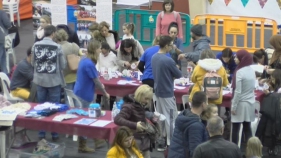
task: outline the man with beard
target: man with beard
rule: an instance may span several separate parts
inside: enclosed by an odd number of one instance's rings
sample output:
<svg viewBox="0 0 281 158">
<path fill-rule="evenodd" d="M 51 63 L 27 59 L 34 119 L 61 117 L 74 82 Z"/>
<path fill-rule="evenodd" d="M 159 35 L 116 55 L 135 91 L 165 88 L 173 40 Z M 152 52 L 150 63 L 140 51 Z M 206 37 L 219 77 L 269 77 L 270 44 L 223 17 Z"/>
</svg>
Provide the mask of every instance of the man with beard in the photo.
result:
<svg viewBox="0 0 281 158">
<path fill-rule="evenodd" d="M 192 61 L 193 63 L 197 63 L 200 57 L 201 53 L 203 50 L 210 49 L 210 40 L 208 36 L 203 35 L 203 29 L 201 25 L 199 24 L 195 24 L 191 29 L 191 35 L 194 42 L 193 43 L 193 50 L 192 52 L 188 52 L 183 54 L 181 54 L 178 56 L 178 60 L 181 60 L 186 57 L 187 61 Z"/>
</svg>

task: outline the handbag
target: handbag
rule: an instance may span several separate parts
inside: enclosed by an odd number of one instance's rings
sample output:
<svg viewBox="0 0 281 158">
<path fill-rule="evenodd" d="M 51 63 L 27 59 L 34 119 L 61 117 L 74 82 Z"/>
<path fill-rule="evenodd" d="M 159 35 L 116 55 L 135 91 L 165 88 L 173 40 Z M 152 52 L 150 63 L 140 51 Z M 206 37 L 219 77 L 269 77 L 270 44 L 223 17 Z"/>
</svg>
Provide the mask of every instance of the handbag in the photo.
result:
<svg viewBox="0 0 281 158">
<path fill-rule="evenodd" d="M 12 40 L 10 36 L 8 35 L 5 36 L 5 41 L 4 45 L 6 49 L 13 47 L 12 46 Z M 4 35 L 5 33 L 4 29 L 0 26 L 0 28 L 3 33 Z"/>
<path fill-rule="evenodd" d="M 81 58 L 77 55 L 75 54 L 71 54 L 67 55 L 67 60 L 69 68 L 71 71 L 77 71 L 79 63 Z M 74 44 L 73 42 L 72 45 Z"/>
<path fill-rule="evenodd" d="M 16 26 L 12 23 L 11 25 L 12 25 L 8 30 L 8 34 L 11 34 L 15 33 L 15 40 L 14 38 L 12 46 L 13 48 L 19 45 L 20 41 L 20 36 L 18 31 L 18 27 Z"/>
</svg>

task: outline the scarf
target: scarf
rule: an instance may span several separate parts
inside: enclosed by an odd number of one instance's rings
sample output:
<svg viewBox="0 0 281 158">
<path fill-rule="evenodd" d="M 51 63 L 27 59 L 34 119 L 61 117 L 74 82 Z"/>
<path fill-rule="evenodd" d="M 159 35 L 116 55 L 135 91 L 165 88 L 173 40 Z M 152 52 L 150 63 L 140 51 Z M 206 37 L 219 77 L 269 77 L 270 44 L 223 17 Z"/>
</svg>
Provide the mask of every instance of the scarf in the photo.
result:
<svg viewBox="0 0 281 158">
<path fill-rule="evenodd" d="M 270 65 L 274 63 L 274 62 L 280 58 L 281 54 L 281 35 L 273 35 L 270 39 L 269 43 L 273 46 L 274 50 L 272 57 L 270 60 L 269 66 Z"/>
<path fill-rule="evenodd" d="M 232 84 L 233 92 L 234 92 L 234 91 L 236 87 L 236 74 L 238 70 L 244 67 L 252 65 L 253 61 L 253 58 L 251 54 L 249 53 L 248 52 L 248 51 L 242 49 L 242 50 L 237 51 L 236 55 L 239 60 L 240 61 L 235 70 L 233 76 L 232 80 Z M 231 93 L 233 94 L 235 94 L 233 93 Z"/>
</svg>

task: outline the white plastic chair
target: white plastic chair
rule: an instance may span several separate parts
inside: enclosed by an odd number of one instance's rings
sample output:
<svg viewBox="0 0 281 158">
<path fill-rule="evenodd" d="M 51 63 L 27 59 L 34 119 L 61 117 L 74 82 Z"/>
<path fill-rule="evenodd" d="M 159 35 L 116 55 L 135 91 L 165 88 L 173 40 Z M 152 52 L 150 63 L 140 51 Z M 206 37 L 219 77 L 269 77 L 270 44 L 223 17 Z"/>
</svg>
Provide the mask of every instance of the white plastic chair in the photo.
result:
<svg viewBox="0 0 281 158">
<path fill-rule="evenodd" d="M 16 58 L 15 53 L 13 46 L 13 44 L 12 47 L 8 49 L 7 48 L 6 55 L 7 53 L 6 58 L 6 62 L 8 73 L 10 73 L 10 54 L 12 54 L 13 60 L 13 64 L 17 63 L 16 62 Z M 12 43 L 14 42 L 16 35 L 16 33 L 11 33 L 13 34 L 9 34 L 10 38 L 12 39 Z"/>
<path fill-rule="evenodd" d="M 255 120 L 252 122 L 251 123 L 252 136 L 255 136 L 257 129 L 260 119 L 260 102 L 258 101 L 256 101 L 254 105 L 255 107 L 255 111 L 256 111 L 258 112 L 254 114 L 256 114 Z"/>
<path fill-rule="evenodd" d="M 82 104 L 78 97 L 74 94 L 72 90 L 67 89 L 63 89 L 65 90 L 65 93 L 69 103 L 69 106 L 73 108 L 76 106 L 76 107 L 80 107 L 81 109 L 82 105 Z M 77 135 L 73 135 L 73 141 L 77 141 L 78 136 Z M 74 105 L 74 100 L 76 100 L 76 103 L 79 105 Z M 69 135 L 67 133 L 66 137 L 67 139 Z"/>
<path fill-rule="evenodd" d="M 17 14 L 17 18 L 18 26 L 20 26 L 20 19 L 19 6 L 20 0 L 3 0 L 2 4 L 4 5 L 2 7 L 4 11 L 10 15 L 10 18 L 11 22 L 15 23 L 14 22 L 14 14 Z"/>
<path fill-rule="evenodd" d="M 189 102 L 189 95 L 183 95 L 182 98 L 182 103 L 185 110 L 185 104 Z"/>
<path fill-rule="evenodd" d="M 6 99 L 11 102 L 20 102 L 24 101 L 24 100 L 18 97 L 11 96 L 13 95 L 11 94 L 9 88 L 10 90 L 10 81 L 8 77 L 5 73 L 1 72 L 0 73 L 1 82 L 2 86 L 3 94 Z"/>
<path fill-rule="evenodd" d="M 69 103 L 69 106 L 73 108 L 76 107 L 80 107 L 81 109 L 82 105 L 82 104 L 79 99 L 73 92 L 73 91 L 68 89 L 64 89 Z M 74 100 L 76 100 L 76 103 L 79 105 L 74 105 Z"/>
</svg>

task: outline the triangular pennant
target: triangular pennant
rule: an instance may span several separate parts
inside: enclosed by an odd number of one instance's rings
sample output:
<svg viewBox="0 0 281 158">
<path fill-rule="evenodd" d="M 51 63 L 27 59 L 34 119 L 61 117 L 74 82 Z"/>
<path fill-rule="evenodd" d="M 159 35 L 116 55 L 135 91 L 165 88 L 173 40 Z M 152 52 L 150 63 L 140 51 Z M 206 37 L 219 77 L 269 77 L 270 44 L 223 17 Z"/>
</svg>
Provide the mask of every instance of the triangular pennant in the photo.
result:
<svg viewBox="0 0 281 158">
<path fill-rule="evenodd" d="M 241 0 L 242 3 L 244 7 L 246 6 L 249 0 Z"/>
<path fill-rule="evenodd" d="M 258 0 L 261 7 L 261 8 L 263 8 L 267 1 L 267 0 Z M 278 1 L 278 0 L 277 0 Z M 279 1 L 280 1 L 280 0 Z"/>
<path fill-rule="evenodd" d="M 213 0 L 208 0 L 210 5 L 213 3 Z"/>
<path fill-rule="evenodd" d="M 281 9 L 281 0 L 276 0 L 278 4 L 280 9 Z"/>
<path fill-rule="evenodd" d="M 231 0 L 224 0 L 226 5 L 227 7 L 228 5 L 229 4 Z"/>
</svg>

